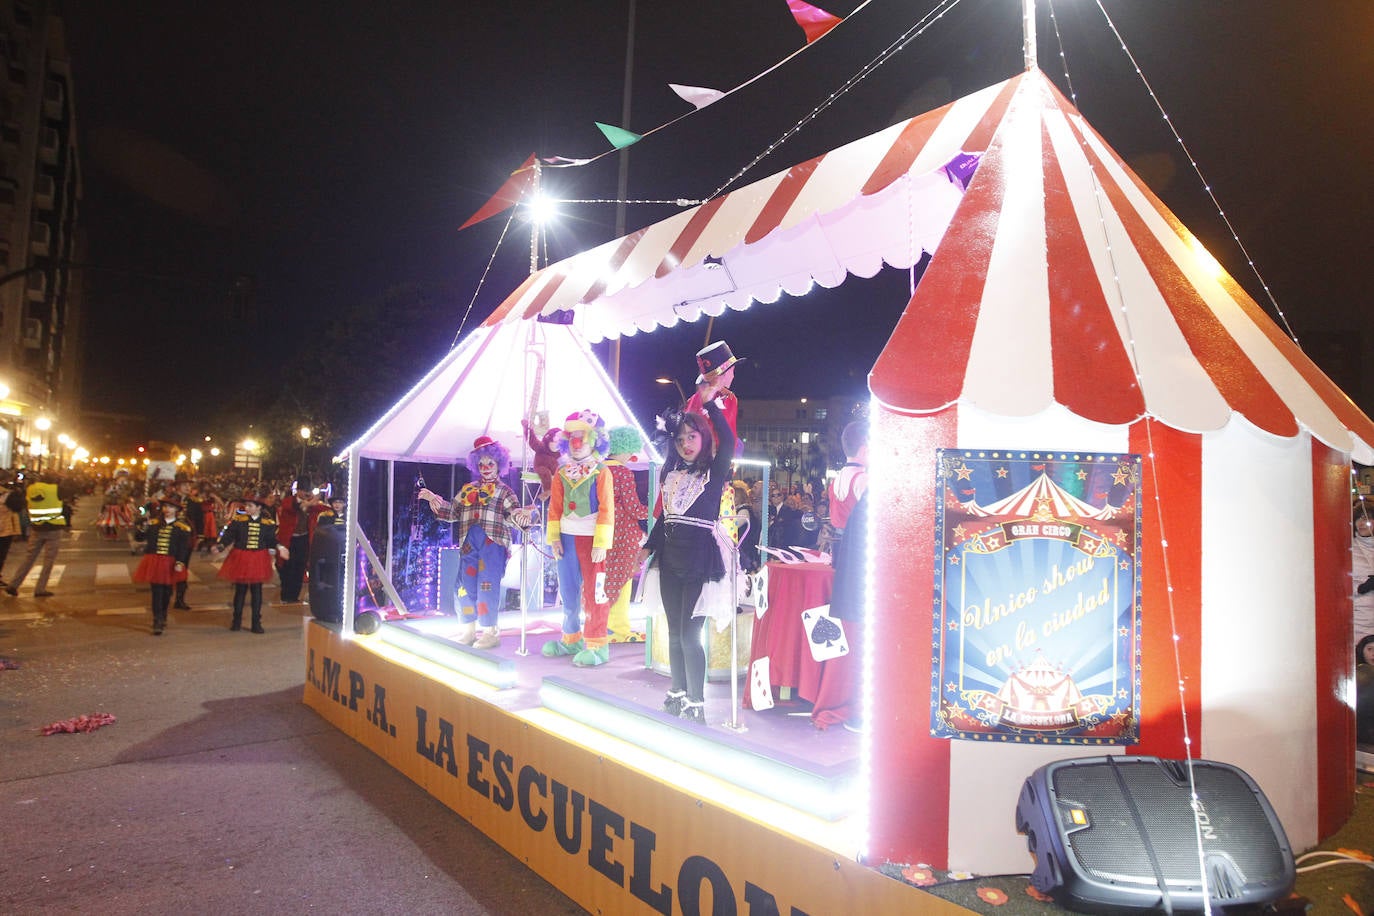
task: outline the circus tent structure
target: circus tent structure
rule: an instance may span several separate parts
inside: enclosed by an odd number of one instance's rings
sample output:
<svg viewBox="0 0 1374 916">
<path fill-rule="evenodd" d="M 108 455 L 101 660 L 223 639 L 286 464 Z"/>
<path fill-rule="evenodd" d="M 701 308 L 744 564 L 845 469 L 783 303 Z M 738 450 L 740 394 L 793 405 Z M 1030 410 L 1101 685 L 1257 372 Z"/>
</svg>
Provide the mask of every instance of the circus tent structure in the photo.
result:
<svg viewBox="0 0 1374 916">
<path fill-rule="evenodd" d="M 871 623 L 885 638 L 872 644 L 870 857 L 990 872 L 1024 868 L 1025 846 L 1011 828 L 1020 781 L 1044 761 L 1081 754 L 1081 747 L 976 744 L 931 738 L 928 732 L 934 479 L 937 448 L 1018 448 L 1145 454 L 1141 742 L 1112 751 L 1224 760 L 1248 770 L 1268 793 L 1297 849 L 1330 834 L 1349 814 L 1354 784 L 1348 567 L 1349 461 L 1374 462 L 1374 425 L 1275 325 L 1039 71 L 1032 70 L 534 273 L 490 316 L 488 326 L 518 324 L 567 308 L 589 340 L 632 334 L 876 273 L 883 265 L 904 268 L 931 252 L 932 262 L 871 374 L 874 524 L 884 532 L 873 562 Z"/>
</svg>

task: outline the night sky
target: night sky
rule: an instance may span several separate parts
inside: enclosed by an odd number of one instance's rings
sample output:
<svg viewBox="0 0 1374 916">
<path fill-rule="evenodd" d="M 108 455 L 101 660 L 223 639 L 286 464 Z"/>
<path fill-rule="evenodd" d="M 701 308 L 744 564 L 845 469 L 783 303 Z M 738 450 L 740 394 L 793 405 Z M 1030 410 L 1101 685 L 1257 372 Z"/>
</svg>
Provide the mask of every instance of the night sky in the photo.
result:
<svg viewBox="0 0 1374 916">
<path fill-rule="evenodd" d="M 234 393 L 238 372 L 266 373 L 348 307 L 412 282 L 440 289 L 452 300 L 451 322 L 431 329 L 435 339 L 452 340 L 506 223 L 503 215 L 459 233 L 457 229 L 528 155 L 588 157 L 608 149 L 594 120 L 644 132 L 691 110 L 667 86 L 668 82 L 729 90 L 797 51 L 804 41 L 783 0 L 639 1 L 631 119 L 621 120 L 628 2 L 261 0 L 188 4 L 182 0 L 65 0 L 85 176 L 90 355 L 84 381 L 87 408 L 173 415 L 168 436 L 197 434 Z M 1374 337 L 1367 278 L 1369 164 L 1374 162 L 1374 5 L 1362 0 L 1102 0 L 1105 7 L 1218 197 L 1274 297 L 1308 350 L 1367 411 L 1374 409 L 1373 358 L 1359 359 Z M 755 85 L 633 146 L 628 180 L 630 198 L 702 198 L 714 192 L 936 3 L 931 0 L 874 0 L 865 11 Z M 1020 0 L 966 0 L 737 182 L 734 188 L 1014 74 L 1021 69 Z M 862 391 L 863 379 L 907 299 L 906 275 L 889 271 L 878 278 L 717 318 L 713 334 L 750 359 L 736 380 L 741 396 L 819 396 Z M 1093 2 L 1059 0 L 1053 7 L 1078 107 L 1266 309 L 1273 310 Z M 621 387 L 641 415 L 659 406 L 652 377 L 667 372 L 689 382 L 705 321 L 624 342 Z M 478 323 L 528 272 L 528 231 L 518 224 L 499 250 L 467 323 Z M 614 206 L 578 205 L 549 238 L 548 254 L 556 260 L 613 237 Z M 586 168 L 546 172 L 551 191 L 576 198 L 614 198 L 618 163 L 613 154 Z M 1047 1 L 1040 12 L 1040 62 L 1052 80 L 1068 90 Z M 156 359 L 189 383 L 181 392 L 130 381 Z M 673 208 L 632 205 L 625 214 L 630 231 L 672 214 Z M 849 15 L 859 1 L 819 3 L 835 15 Z"/>
</svg>

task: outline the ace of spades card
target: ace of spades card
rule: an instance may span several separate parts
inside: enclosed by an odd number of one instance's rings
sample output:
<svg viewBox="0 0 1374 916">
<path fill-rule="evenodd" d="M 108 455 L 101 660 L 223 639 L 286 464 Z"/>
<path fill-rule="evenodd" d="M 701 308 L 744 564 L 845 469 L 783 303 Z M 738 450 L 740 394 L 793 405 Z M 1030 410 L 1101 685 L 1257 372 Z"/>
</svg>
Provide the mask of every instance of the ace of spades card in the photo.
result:
<svg viewBox="0 0 1374 916">
<path fill-rule="evenodd" d="M 841 621 L 829 615 L 830 605 L 824 605 L 802 611 L 801 615 L 812 657 L 818 663 L 847 654 L 849 650 L 847 639 Z"/>
<path fill-rule="evenodd" d="M 774 702 L 770 680 L 770 659 L 767 655 L 755 660 L 750 667 L 750 680 L 749 684 L 751 708 L 757 711 L 773 708 Z"/>
</svg>

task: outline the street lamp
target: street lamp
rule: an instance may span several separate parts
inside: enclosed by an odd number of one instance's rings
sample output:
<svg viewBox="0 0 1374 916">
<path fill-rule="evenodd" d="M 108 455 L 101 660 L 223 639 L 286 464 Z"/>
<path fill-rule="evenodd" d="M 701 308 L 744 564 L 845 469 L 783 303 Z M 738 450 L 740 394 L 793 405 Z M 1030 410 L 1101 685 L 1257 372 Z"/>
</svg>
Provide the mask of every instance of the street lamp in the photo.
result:
<svg viewBox="0 0 1374 916">
<path fill-rule="evenodd" d="M 655 379 L 656 383 L 664 385 L 672 384 L 676 389 L 681 399 L 681 406 L 685 406 L 687 402 L 687 398 L 680 383 L 675 378 L 667 377 L 659 377 Z"/>
<path fill-rule="evenodd" d="M 306 456 L 306 450 L 312 432 L 309 426 L 301 426 L 299 430 L 299 434 L 302 440 L 302 449 L 300 465 L 298 469 L 297 478 L 303 477 L 304 471 L 304 467 Z"/>
</svg>

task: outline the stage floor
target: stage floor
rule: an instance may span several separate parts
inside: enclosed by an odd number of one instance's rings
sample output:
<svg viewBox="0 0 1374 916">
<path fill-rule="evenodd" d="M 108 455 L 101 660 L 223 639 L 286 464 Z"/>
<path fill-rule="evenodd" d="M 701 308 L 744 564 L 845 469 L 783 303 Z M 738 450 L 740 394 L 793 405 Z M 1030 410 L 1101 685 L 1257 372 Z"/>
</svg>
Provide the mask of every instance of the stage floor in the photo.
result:
<svg viewBox="0 0 1374 916">
<path fill-rule="evenodd" d="M 500 618 L 502 641 L 498 648 L 481 652 L 452 643 L 461 626 L 457 618 L 443 615 L 414 616 L 385 624 L 455 648 L 466 657 L 477 656 L 496 660 L 507 670 L 511 686 L 493 691 L 484 698 L 494 706 L 516 713 L 547 705 L 541 694 L 547 678 L 585 693 L 595 701 L 639 713 L 642 718 L 681 729 L 725 747 L 807 773 L 825 784 L 848 784 L 858 772 L 861 736 L 836 725 L 821 731 L 810 719 L 811 704 L 798 699 L 778 700 L 774 708 L 762 711 L 743 708 L 747 664 L 743 661 L 734 697 L 729 675 L 707 681 L 705 694 L 707 718 L 706 724 L 679 723 L 660 711 L 669 682 L 667 675 L 654 669 L 646 642 L 611 644 L 608 664 L 592 668 L 575 667 L 570 656 L 547 658 L 540 652 L 545 641 L 559 639 L 561 614 L 555 608 L 525 619 L 523 655 L 520 612 L 503 612 Z M 606 731 L 616 737 L 623 721 L 607 717 Z M 597 715 L 580 717 L 583 724 L 598 728 Z M 642 620 L 631 620 L 638 632 L 644 632 Z"/>
</svg>

